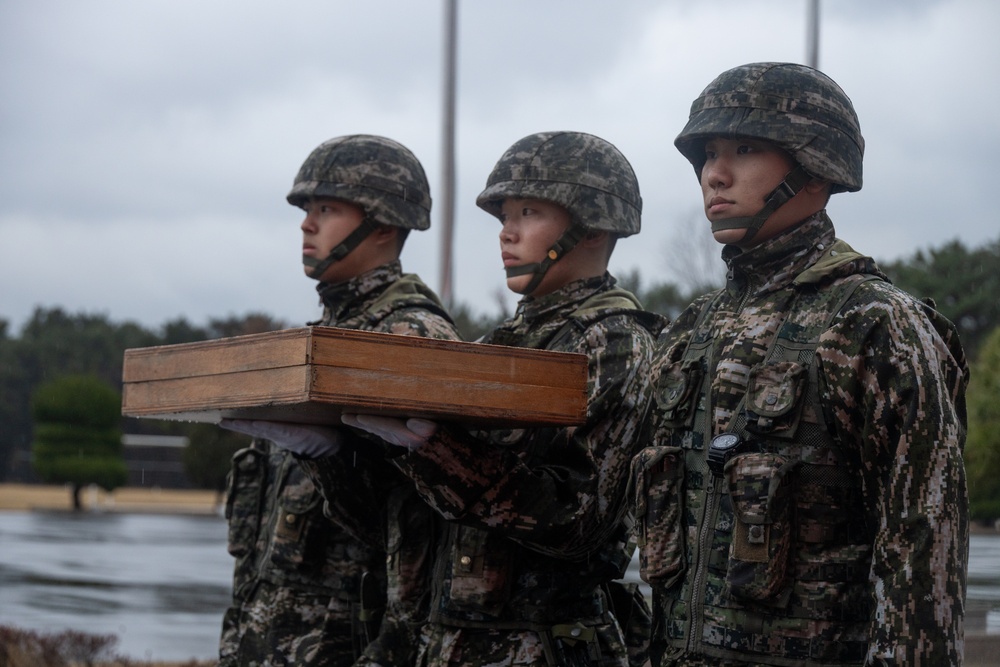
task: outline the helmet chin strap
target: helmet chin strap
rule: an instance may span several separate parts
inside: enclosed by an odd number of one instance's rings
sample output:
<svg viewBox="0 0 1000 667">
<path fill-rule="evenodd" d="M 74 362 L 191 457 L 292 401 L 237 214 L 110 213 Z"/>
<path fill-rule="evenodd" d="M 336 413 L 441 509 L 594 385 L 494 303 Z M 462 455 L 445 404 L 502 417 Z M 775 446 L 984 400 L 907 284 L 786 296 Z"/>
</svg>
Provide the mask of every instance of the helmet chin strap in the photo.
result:
<svg viewBox="0 0 1000 667">
<path fill-rule="evenodd" d="M 308 274 L 311 279 L 320 280 L 322 276 L 331 265 L 345 257 L 376 229 L 376 223 L 366 215 L 362 220 L 359 226 L 348 235 L 342 242 L 332 249 L 325 259 L 321 260 L 309 256 L 303 255 L 303 264 L 312 269 Z"/>
<path fill-rule="evenodd" d="M 711 228 L 713 232 L 734 229 L 746 228 L 746 233 L 740 242 L 744 243 L 753 238 L 767 220 L 777 209 L 795 196 L 810 181 L 811 177 L 799 164 L 791 171 L 787 173 L 781 183 L 770 193 L 765 198 L 765 204 L 755 215 L 730 218 L 711 222 Z"/>
<path fill-rule="evenodd" d="M 507 278 L 528 274 L 535 274 L 522 293 L 529 296 L 538 286 L 543 279 L 550 266 L 570 251 L 585 235 L 587 230 L 577 225 L 571 225 L 553 245 L 548 250 L 544 259 L 540 262 L 527 264 L 506 269 Z"/>
</svg>

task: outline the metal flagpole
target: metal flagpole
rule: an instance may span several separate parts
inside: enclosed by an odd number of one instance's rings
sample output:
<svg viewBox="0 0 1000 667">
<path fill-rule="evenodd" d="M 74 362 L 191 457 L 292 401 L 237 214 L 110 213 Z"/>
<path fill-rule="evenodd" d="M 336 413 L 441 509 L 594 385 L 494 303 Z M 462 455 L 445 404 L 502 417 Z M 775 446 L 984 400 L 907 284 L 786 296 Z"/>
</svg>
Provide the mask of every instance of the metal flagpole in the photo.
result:
<svg viewBox="0 0 1000 667">
<path fill-rule="evenodd" d="M 820 10 L 819 5 L 820 0 L 807 0 L 807 57 L 806 64 L 817 69 L 819 68 L 818 60 L 819 46 L 819 14 Z"/>
<path fill-rule="evenodd" d="M 452 275 L 452 257 L 454 218 L 455 142 L 456 33 L 457 27 L 457 0 L 445 0 L 444 61 L 444 91 L 442 141 L 442 192 L 439 198 L 442 212 L 441 216 L 442 234 L 439 295 L 446 306 L 450 308 L 453 304 Z"/>
</svg>

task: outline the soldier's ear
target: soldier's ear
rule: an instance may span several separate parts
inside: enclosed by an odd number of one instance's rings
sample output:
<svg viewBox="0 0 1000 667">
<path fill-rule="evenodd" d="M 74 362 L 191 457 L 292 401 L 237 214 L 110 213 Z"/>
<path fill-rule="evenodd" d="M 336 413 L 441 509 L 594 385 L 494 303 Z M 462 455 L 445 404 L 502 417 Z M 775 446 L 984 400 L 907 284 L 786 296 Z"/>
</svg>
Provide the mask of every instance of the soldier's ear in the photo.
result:
<svg viewBox="0 0 1000 667">
<path fill-rule="evenodd" d="M 823 207 L 825 207 L 832 193 L 832 183 L 828 180 L 813 178 L 806 183 L 803 189 L 807 194 L 821 198 Z"/>
<path fill-rule="evenodd" d="M 393 226 L 382 224 L 378 224 L 372 234 L 375 238 L 377 243 L 384 243 L 395 240 L 398 234 L 399 228 Z"/>
<path fill-rule="evenodd" d="M 827 180 L 815 178 L 813 178 L 808 181 L 804 187 L 805 190 L 813 194 L 819 193 L 825 189 L 829 190 L 831 187 L 831 182 Z"/>
</svg>

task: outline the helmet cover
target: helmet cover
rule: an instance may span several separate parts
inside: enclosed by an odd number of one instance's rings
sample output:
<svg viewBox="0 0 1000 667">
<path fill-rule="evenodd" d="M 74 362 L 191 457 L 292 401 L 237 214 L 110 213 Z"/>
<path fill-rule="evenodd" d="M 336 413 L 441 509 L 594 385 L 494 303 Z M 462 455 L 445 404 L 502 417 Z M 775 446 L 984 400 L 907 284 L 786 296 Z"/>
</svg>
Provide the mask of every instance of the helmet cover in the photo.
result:
<svg viewBox="0 0 1000 667">
<path fill-rule="evenodd" d="M 343 200 L 359 206 L 374 222 L 407 229 L 426 230 L 430 225 L 431 200 L 429 186 L 423 167 L 411 151 L 404 146 L 388 138 L 371 135 L 348 135 L 328 140 L 313 150 L 303 163 L 286 198 L 290 204 L 301 207 L 312 197 L 328 197 Z"/>
<path fill-rule="evenodd" d="M 758 139 L 771 142 L 789 153 L 811 176 L 832 182 L 831 193 L 861 190 L 864 143 L 857 115 L 850 99 L 834 81 L 818 70 L 799 64 L 765 62 L 744 65 L 728 70 L 717 77 L 692 104 L 688 122 L 674 142 L 679 151 L 691 162 L 699 178 L 705 162 L 704 143 L 713 137 Z"/>
<path fill-rule="evenodd" d="M 637 178 L 628 160 L 614 145 L 596 136 L 578 132 L 541 132 L 524 137 L 509 148 L 499 159 L 488 178 L 486 187 L 477 198 L 477 205 L 499 219 L 503 200 L 508 198 L 523 199 L 531 198 L 553 202 L 568 210 L 573 224 L 588 230 L 605 230 L 625 237 L 640 231 L 642 203 Z"/>
</svg>

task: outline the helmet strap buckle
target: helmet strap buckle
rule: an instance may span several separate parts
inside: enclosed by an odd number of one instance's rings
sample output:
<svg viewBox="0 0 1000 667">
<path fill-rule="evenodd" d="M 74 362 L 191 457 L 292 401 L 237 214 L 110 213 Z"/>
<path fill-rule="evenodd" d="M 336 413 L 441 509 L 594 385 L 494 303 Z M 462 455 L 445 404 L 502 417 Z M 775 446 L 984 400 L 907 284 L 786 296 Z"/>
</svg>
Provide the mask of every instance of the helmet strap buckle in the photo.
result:
<svg viewBox="0 0 1000 667">
<path fill-rule="evenodd" d="M 534 274 L 532 279 L 523 291 L 524 295 L 530 295 L 538 286 L 543 279 L 550 266 L 563 256 L 572 250 L 586 234 L 587 230 L 578 225 L 571 225 L 549 249 L 546 253 L 546 257 L 540 262 L 511 267 L 506 270 L 507 278 L 528 274 Z"/>
</svg>

